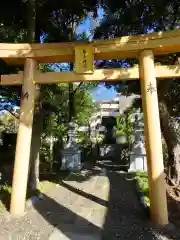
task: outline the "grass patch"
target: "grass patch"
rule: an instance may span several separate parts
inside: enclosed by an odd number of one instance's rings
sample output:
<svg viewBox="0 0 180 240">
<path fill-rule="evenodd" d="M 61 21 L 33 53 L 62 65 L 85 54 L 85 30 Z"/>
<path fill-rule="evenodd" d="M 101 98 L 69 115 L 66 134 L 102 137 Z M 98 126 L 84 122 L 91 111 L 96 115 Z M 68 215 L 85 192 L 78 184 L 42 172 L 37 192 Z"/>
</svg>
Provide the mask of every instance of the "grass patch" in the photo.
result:
<svg viewBox="0 0 180 240">
<path fill-rule="evenodd" d="M 48 181 L 44 180 L 45 181 L 40 181 L 38 185 L 37 190 L 34 190 L 28 189 L 27 192 L 26 200 L 30 199 L 32 196 L 38 196 L 40 192 L 43 193 L 44 193 L 48 192 L 51 188 L 55 186 L 55 183 L 53 182 Z"/>
<path fill-rule="evenodd" d="M 73 181 L 82 182 L 86 180 L 88 178 L 80 173 L 71 173 L 70 178 L 69 176 L 68 181 Z"/>
<path fill-rule="evenodd" d="M 43 193 L 44 193 L 48 192 L 51 188 L 56 186 L 57 183 L 61 181 L 68 176 L 68 172 L 60 172 L 60 174 L 48 175 L 44 176 L 42 181 L 40 181 L 36 190 L 27 189 L 27 191 L 26 200 L 30 199 L 33 196 L 38 196 L 40 192 Z M 9 210 L 11 194 L 12 193 L 12 189 L 11 185 L 5 183 L 2 185 L 0 185 L 0 210 Z M 46 180 L 47 179 L 49 180 Z"/>
<path fill-rule="evenodd" d="M 146 202 L 147 205 L 150 206 L 149 192 L 148 185 L 148 177 L 147 173 L 143 172 L 137 172 L 136 171 L 135 176 L 134 178 L 138 181 L 140 188 L 140 189 L 143 193 L 144 194 L 144 198 Z"/>
<path fill-rule="evenodd" d="M 9 208 L 10 202 L 10 198 L 12 190 L 12 187 L 5 183 L 6 184 L 0 185 L 0 209 L 5 210 L 8 208 Z"/>
</svg>

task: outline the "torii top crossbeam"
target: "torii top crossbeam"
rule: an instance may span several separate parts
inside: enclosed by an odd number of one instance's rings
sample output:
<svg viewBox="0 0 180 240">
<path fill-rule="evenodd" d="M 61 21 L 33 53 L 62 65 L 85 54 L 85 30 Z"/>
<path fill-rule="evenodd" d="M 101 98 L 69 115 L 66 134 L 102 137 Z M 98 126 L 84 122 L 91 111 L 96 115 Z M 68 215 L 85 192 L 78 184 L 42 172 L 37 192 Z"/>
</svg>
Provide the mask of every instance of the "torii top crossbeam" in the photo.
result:
<svg viewBox="0 0 180 240">
<path fill-rule="evenodd" d="M 180 52 L 180 28 L 172 31 L 152 33 L 143 35 L 133 36 L 128 36 L 106 40 L 101 40 L 89 42 L 79 42 L 57 43 L 33 44 L 18 44 L 0 43 L 0 58 L 4 58 L 7 62 L 22 63 L 25 58 L 33 58 L 40 62 L 46 63 L 51 62 L 73 62 L 75 57 L 74 58 L 74 53 L 75 47 L 82 46 L 88 46 L 92 48 L 92 52 L 95 60 L 109 60 L 118 58 L 134 58 L 139 56 L 139 52 L 145 49 L 151 49 L 155 55 L 159 55 L 177 52 Z"/>
</svg>

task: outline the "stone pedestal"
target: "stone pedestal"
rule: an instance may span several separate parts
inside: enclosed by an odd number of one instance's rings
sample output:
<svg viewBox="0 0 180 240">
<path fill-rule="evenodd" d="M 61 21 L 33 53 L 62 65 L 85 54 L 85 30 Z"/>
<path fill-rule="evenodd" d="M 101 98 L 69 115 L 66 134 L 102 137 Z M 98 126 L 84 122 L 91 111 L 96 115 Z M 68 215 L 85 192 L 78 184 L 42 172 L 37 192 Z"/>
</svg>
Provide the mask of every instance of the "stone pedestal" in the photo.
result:
<svg viewBox="0 0 180 240">
<path fill-rule="evenodd" d="M 73 149 L 67 149 L 62 151 L 62 161 L 61 170 L 69 170 L 73 172 L 80 171 L 82 167 L 81 158 L 81 152 L 80 150 L 76 150 L 72 148 Z"/>
<path fill-rule="evenodd" d="M 116 157 L 116 144 L 100 144 L 99 147 L 99 158 L 102 159 L 106 159 L 110 160 L 111 159 L 115 159 Z"/>
<path fill-rule="evenodd" d="M 81 152 L 76 142 L 76 136 L 75 125 L 74 123 L 70 123 L 69 126 L 68 137 L 69 135 L 69 140 L 67 144 L 62 152 L 62 164 L 60 170 L 70 170 L 71 172 L 75 172 L 80 171 L 82 167 L 81 158 Z"/>
<path fill-rule="evenodd" d="M 131 148 L 130 157 L 130 166 L 129 171 L 147 171 L 147 166 L 146 153 L 144 143 L 144 132 L 143 115 L 141 114 L 137 114 L 133 117 L 132 122 L 133 120 L 133 125 L 134 141 Z"/>
</svg>

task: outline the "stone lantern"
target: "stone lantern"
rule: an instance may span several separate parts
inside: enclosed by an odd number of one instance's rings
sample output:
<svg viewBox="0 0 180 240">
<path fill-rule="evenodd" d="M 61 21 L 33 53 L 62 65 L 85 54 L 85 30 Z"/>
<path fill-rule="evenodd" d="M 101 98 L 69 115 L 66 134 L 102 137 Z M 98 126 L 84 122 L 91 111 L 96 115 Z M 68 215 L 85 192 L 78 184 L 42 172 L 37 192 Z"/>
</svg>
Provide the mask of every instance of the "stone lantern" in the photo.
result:
<svg viewBox="0 0 180 240">
<path fill-rule="evenodd" d="M 62 159 L 61 170 L 70 170 L 71 172 L 75 172 L 80 171 L 82 167 L 81 158 L 81 152 L 77 143 L 76 142 L 76 125 L 74 122 L 70 122 L 69 124 L 69 128 L 68 133 L 69 138 L 68 142 L 65 147 L 63 151 L 62 152 Z"/>
<path fill-rule="evenodd" d="M 147 166 L 146 153 L 144 141 L 144 127 L 143 114 L 141 113 L 136 113 L 133 117 L 132 119 L 133 123 L 133 135 L 134 140 L 130 149 L 130 166 L 129 171 L 147 171 Z"/>
</svg>

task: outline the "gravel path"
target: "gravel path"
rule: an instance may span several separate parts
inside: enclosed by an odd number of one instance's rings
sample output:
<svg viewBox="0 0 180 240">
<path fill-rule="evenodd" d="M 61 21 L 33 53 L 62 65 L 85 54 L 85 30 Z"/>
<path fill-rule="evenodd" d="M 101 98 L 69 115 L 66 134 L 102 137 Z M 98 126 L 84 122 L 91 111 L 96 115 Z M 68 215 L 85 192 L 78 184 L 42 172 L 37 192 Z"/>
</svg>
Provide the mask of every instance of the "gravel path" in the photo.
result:
<svg viewBox="0 0 180 240">
<path fill-rule="evenodd" d="M 162 239 L 162 240 L 169 239 L 180 239 L 180 231 L 171 226 L 172 229 L 158 229 L 153 226 L 143 211 L 140 205 L 137 197 L 135 193 L 134 184 L 131 180 L 130 174 L 126 174 L 114 172 L 108 172 L 107 176 L 108 176 L 110 184 L 110 195 L 109 199 L 108 210 L 104 225 L 103 236 L 103 240 L 109 239 L 113 240 L 117 239 L 134 240 L 139 240 L 144 239 L 148 240 L 153 239 L 157 240 Z"/>
<path fill-rule="evenodd" d="M 138 201 L 134 188 L 134 183 L 132 182 L 129 174 L 108 171 L 106 174 L 96 170 L 91 172 L 88 176 L 82 177 L 78 177 L 64 182 L 53 189 L 47 195 L 43 195 L 43 199 L 31 209 L 27 212 L 25 216 L 19 219 L 11 219 L 7 214 L 0 223 L 0 240 L 30 240 L 43 239 L 41 240 L 68 239 L 75 240 L 77 236 L 73 235 L 73 233 L 79 234 L 88 240 L 91 235 L 91 239 L 112 240 L 117 239 L 128 240 L 155 239 L 153 240 L 180 239 L 180 234 L 179 230 L 174 228 L 170 229 L 158 229 L 152 226 L 144 214 Z"/>
</svg>

